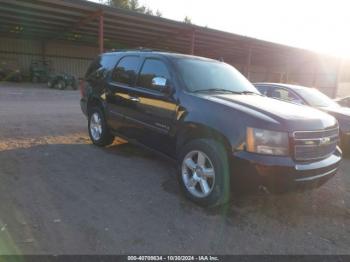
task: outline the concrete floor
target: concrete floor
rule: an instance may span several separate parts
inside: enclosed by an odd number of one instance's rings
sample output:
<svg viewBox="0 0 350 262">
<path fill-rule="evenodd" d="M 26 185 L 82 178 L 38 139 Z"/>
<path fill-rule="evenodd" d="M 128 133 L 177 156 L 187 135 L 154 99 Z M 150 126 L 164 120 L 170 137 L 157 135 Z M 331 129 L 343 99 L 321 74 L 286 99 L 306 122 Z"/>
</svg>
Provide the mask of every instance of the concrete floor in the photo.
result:
<svg viewBox="0 0 350 262">
<path fill-rule="evenodd" d="M 339 174 L 321 188 L 307 193 L 292 193 L 285 195 L 274 195 L 259 193 L 236 197 L 227 207 L 214 210 L 201 209 L 184 198 L 178 188 L 173 165 L 164 159 L 129 144 L 117 145 L 102 149 L 91 145 L 87 133 L 87 122 L 80 110 L 78 91 L 59 91 L 29 84 L 0 83 L 0 254 L 209 254 L 350 254 L 350 160 L 344 160 Z"/>
</svg>

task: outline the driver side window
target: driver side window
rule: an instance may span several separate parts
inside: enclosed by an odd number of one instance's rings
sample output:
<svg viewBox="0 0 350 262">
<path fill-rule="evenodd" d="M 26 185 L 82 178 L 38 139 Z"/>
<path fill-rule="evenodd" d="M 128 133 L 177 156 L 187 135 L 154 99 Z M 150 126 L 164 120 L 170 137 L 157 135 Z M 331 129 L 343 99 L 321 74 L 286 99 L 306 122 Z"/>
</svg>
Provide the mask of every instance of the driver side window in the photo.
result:
<svg viewBox="0 0 350 262">
<path fill-rule="evenodd" d="M 153 90 L 160 91 L 152 85 L 152 80 L 156 77 L 160 77 L 164 78 L 168 80 L 170 79 L 170 75 L 168 70 L 165 64 L 161 61 L 157 59 L 146 59 L 144 63 L 137 82 L 137 86 Z"/>
</svg>

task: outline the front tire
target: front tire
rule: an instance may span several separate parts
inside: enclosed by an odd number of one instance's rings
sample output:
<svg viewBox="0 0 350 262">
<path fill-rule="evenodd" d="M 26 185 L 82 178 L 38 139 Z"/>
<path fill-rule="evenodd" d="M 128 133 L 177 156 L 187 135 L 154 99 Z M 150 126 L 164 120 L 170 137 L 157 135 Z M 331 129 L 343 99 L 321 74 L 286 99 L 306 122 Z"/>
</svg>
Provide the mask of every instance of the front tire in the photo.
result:
<svg viewBox="0 0 350 262">
<path fill-rule="evenodd" d="M 106 122 L 104 115 L 102 111 L 99 107 L 94 107 L 89 111 L 88 124 L 88 129 L 90 138 L 93 143 L 94 144 L 98 146 L 103 147 L 112 144 L 114 140 L 114 136 L 111 134 Z"/>
<path fill-rule="evenodd" d="M 230 197 L 230 176 L 228 156 L 225 147 L 220 143 L 212 139 L 197 139 L 190 142 L 184 146 L 179 155 L 179 166 L 178 177 L 180 185 L 184 192 L 187 198 L 202 206 L 215 206 L 223 204 L 229 201 Z"/>
<path fill-rule="evenodd" d="M 66 84 L 64 80 L 58 80 L 55 86 L 55 88 L 59 90 L 63 90 L 66 89 Z"/>
</svg>

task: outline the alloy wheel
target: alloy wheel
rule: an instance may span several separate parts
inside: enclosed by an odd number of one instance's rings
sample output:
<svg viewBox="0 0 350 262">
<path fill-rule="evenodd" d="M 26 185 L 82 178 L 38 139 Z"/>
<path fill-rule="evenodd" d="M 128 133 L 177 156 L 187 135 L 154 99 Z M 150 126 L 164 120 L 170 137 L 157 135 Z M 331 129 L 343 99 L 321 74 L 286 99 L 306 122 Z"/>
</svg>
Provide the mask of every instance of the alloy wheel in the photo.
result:
<svg viewBox="0 0 350 262">
<path fill-rule="evenodd" d="M 215 183 L 215 171 L 212 162 L 208 156 L 204 152 L 196 150 L 188 153 L 185 157 L 182 164 L 182 178 L 185 186 L 188 191 L 194 196 L 199 198 L 203 198 L 208 196 L 212 191 L 214 187 Z"/>
<path fill-rule="evenodd" d="M 95 141 L 101 140 L 100 139 L 102 135 L 102 120 L 100 116 L 97 112 L 96 112 L 92 114 L 90 120 L 90 131 L 91 135 Z"/>
</svg>

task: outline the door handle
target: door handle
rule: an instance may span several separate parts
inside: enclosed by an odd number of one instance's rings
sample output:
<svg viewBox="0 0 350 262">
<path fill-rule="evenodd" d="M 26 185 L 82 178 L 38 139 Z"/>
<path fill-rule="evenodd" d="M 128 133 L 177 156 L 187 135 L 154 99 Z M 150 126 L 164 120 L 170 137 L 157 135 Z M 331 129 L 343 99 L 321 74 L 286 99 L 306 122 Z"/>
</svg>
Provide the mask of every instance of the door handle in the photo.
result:
<svg viewBox="0 0 350 262">
<path fill-rule="evenodd" d="M 140 99 L 138 97 L 130 96 L 129 95 L 129 99 L 134 102 L 140 102 Z"/>
</svg>

